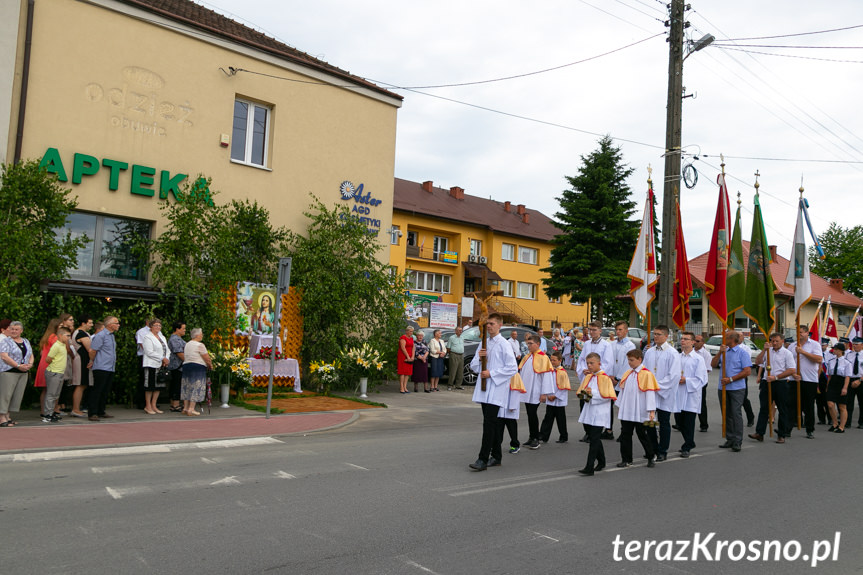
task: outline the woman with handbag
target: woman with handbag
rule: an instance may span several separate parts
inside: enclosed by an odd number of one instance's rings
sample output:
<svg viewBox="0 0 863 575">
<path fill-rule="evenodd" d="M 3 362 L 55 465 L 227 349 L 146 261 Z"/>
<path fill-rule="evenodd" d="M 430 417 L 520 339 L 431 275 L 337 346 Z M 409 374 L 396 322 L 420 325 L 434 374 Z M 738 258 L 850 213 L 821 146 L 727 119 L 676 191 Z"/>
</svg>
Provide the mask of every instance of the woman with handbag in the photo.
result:
<svg viewBox="0 0 863 575">
<path fill-rule="evenodd" d="M 152 319 L 149 324 L 149 331 L 142 337 L 144 378 L 142 383 L 144 392 L 145 404 L 144 411 L 150 415 L 164 413 L 156 407 L 160 391 L 167 387 L 169 376 L 167 368 L 170 360 L 170 354 L 165 336 L 161 334 L 162 322 L 158 319 Z"/>
</svg>

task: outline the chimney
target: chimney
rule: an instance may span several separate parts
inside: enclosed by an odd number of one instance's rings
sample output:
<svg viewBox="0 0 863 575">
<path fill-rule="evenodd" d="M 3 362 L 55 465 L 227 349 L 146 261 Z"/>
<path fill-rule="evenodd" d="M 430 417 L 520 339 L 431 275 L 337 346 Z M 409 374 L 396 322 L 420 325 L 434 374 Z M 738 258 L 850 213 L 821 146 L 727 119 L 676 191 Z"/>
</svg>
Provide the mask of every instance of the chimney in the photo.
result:
<svg viewBox="0 0 863 575">
<path fill-rule="evenodd" d="M 422 189 L 429 193 L 433 193 L 433 181 L 426 181 L 422 183 Z"/>
<path fill-rule="evenodd" d="M 524 213 L 522 216 L 523 223 L 525 224 L 529 224 L 529 215 L 528 213 Z"/>
<path fill-rule="evenodd" d="M 504 208 L 505 212 L 510 213 L 511 211 L 511 202 L 509 201 L 505 201 L 504 204 Z"/>
<path fill-rule="evenodd" d="M 517 207 L 517 213 L 520 215 L 524 215 L 525 213 L 525 205 L 523 204 L 518 204 Z"/>
<path fill-rule="evenodd" d="M 457 186 L 455 186 L 450 188 L 450 195 L 456 199 L 461 200 L 465 199 L 464 198 L 464 189 Z"/>
<path fill-rule="evenodd" d="M 778 263 L 777 246 L 775 245 L 769 245 L 769 251 L 771 256 L 771 260 Z"/>
<path fill-rule="evenodd" d="M 830 279 L 829 283 L 832 289 L 833 288 L 840 290 L 838 291 L 843 291 L 843 287 L 844 281 L 843 279 Z"/>
</svg>

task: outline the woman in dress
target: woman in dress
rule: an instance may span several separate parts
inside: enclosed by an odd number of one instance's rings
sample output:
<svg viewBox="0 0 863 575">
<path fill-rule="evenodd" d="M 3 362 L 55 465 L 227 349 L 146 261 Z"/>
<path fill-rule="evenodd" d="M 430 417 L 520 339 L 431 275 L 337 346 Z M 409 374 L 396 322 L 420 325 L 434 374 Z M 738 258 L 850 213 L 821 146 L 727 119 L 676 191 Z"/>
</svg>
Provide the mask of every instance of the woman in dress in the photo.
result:
<svg viewBox="0 0 863 575">
<path fill-rule="evenodd" d="M 444 372 L 444 357 L 447 351 L 444 343 L 441 339 L 441 330 L 437 329 L 434 333 L 433 339 L 429 343 L 429 365 L 430 391 L 435 392 L 439 391 L 438 387 L 438 383 Z"/>
<path fill-rule="evenodd" d="M 168 366 L 170 359 L 170 354 L 166 340 L 161 333 L 162 323 L 160 319 L 152 319 L 149 324 L 150 331 L 146 333 L 142 339 L 143 355 L 143 366 L 144 370 L 143 385 L 145 404 L 144 411 L 151 415 L 164 413 L 156 407 L 158 399 L 161 390 L 167 386 L 167 381 L 158 377 L 159 370 Z"/>
<path fill-rule="evenodd" d="M 410 325 L 406 327 L 405 334 L 400 336 L 397 357 L 397 372 L 399 376 L 400 393 L 404 394 L 409 393 L 407 386 L 408 380 L 413 372 L 413 363 L 415 356 L 415 349 L 413 335 L 414 328 Z"/>
<path fill-rule="evenodd" d="M 573 335 L 572 330 L 569 330 L 563 340 L 562 360 L 562 364 L 564 368 L 572 364 Z"/>
<path fill-rule="evenodd" d="M 188 416 L 198 416 L 202 414 L 195 410 L 196 403 L 204 401 L 206 395 L 207 375 L 207 369 L 212 369 L 212 363 L 205 346 L 202 342 L 203 338 L 203 332 L 201 328 L 192 328 L 191 333 L 191 340 L 185 345 L 184 352 L 183 373 L 181 389 L 181 398 L 184 404 L 183 413 Z"/>
<path fill-rule="evenodd" d="M 550 354 L 554 351 L 563 351 L 563 339 L 561 336 L 561 332 L 559 328 L 554 328 L 552 338 L 552 343 L 553 349 L 548 352 Z"/>
<path fill-rule="evenodd" d="M 415 352 L 415 360 L 413 366 L 412 380 L 414 384 L 414 392 L 418 392 L 418 384 L 422 383 L 424 388 L 424 392 L 429 393 L 428 362 L 429 347 L 424 341 L 424 335 L 421 331 L 416 334 Z"/>
<path fill-rule="evenodd" d="M 27 380 L 29 371 L 33 365 L 33 352 L 30 342 L 21 336 L 23 329 L 21 322 L 11 321 L 5 332 L 6 337 L 0 341 L 0 427 L 12 427 L 17 424 L 11 417 L 11 412 L 19 412 Z"/>
<path fill-rule="evenodd" d="M 572 343 L 572 355 L 571 362 L 569 366 L 564 366 L 570 369 L 574 369 L 578 362 L 581 352 L 583 348 L 583 340 L 581 331 L 576 329 L 573 336 Z"/>
<path fill-rule="evenodd" d="M 89 354 L 90 350 L 90 330 L 93 326 L 93 320 L 90 315 L 84 314 L 79 319 L 79 327 L 73 332 L 71 340 L 73 351 L 73 377 L 72 381 L 73 391 L 71 416 L 81 418 L 88 417 L 81 410 L 82 399 L 85 391 L 90 385 L 91 376 L 88 366 L 90 362 Z"/>
<path fill-rule="evenodd" d="M 852 366 L 844 356 L 846 346 L 840 342 L 833 347 L 826 364 L 828 383 L 826 395 L 829 416 L 832 424 L 828 431 L 839 433 L 844 433 L 847 420 L 847 396 Z"/>
</svg>

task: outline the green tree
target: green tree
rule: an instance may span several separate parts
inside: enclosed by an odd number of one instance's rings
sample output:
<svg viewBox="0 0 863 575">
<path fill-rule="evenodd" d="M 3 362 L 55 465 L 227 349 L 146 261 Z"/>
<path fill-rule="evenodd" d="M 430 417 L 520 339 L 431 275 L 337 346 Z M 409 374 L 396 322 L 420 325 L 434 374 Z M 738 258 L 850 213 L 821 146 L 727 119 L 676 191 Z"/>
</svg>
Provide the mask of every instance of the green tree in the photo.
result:
<svg viewBox="0 0 863 575">
<path fill-rule="evenodd" d="M 330 209 L 315 197 L 306 214 L 311 222 L 305 234 L 292 233 L 290 238 L 292 261 L 292 284 L 303 290 L 300 306 L 304 324 L 302 356 L 304 367 L 313 361 L 336 359 L 348 347 L 367 342 L 388 355 L 387 371 L 393 371 L 398 337 L 404 326 L 403 318 L 406 299 L 406 286 L 403 278 L 394 276 L 389 266 L 377 257 L 384 247 L 374 235 L 369 234 L 366 227 L 351 217 L 348 207 L 340 206 Z"/>
<path fill-rule="evenodd" d="M 629 284 L 627 275 L 638 234 L 639 222 L 631 220 L 636 204 L 631 199 L 626 180 L 633 170 L 624 164 L 620 148 L 614 146 L 611 138 L 607 136 L 599 140 L 599 148 L 586 156 L 581 156 L 582 163 L 577 176 L 566 178 L 572 188 L 563 191 L 559 199 L 561 210 L 555 214 L 555 224 L 562 232 L 552 240 L 553 246 L 548 267 L 541 270 L 549 275 L 543 279 L 546 294 L 552 298 L 568 295 L 572 299 L 584 301 L 591 297 L 594 310 L 593 317 L 604 319 L 605 300 L 626 292 Z"/>
<path fill-rule="evenodd" d="M 77 205 L 77 200 L 71 196 L 71 190 L 65 189 L 58 184 L 55 176 L 48 174 L 35 160 L 13 164 L 3 164 L 0 176 L 0 243 L 3 247 L 0 257 L 0 306 L 3 316 L 27 321 L 40 303 L 40 289 L 43 282 L 65 278 L 76 263 L 78 250 L 86 245 L 90 238 L 73 238 L 70 234 L 60 235 L 56 230 L 62 227 Z"/>
<path fill-rule="evenodd" d="M 836 222 L 832 222 L 826 231 L 818 237 L 825 254 L 824 260 L 819 258 L 814 246 L 810 246 L 809 253 L 810 270 L 823 278 L 844 280 L 844 289 L 859 297 L 863 297 L 863 224 L 844 229 Z"/>
</svg>

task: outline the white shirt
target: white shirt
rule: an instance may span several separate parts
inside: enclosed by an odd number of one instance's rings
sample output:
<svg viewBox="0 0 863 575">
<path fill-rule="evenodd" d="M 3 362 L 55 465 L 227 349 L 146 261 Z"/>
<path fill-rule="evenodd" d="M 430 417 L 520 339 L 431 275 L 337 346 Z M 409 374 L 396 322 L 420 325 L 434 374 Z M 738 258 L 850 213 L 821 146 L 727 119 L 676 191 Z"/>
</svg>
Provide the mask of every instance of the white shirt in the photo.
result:
<svg viewBox="0 0 863 575">
<path fill-rule="evenodd" d="M 184 364 L 190 364 L 207 365 L 201 356 L 208 353 L 204 344 L 201 342 L 195 340 L 191 340 L 186 343 L 184 350 Z"/>
<path fill-rule="evenodd" d="M 618 408 L 618 418 L 623 421 L 630 421 L 638 423 L 643 423 L 649 419 L 648 412 L 656 410 L 656 392 L 652 390 L 644 392 L 638 387 L 637 375 L 645 366 L 642 364 L 632 371 L 629 377 L 625 380 L 623 388 L 620 392 L 617 399 L 616 404 Z"/>
<path fill-rule="evenodd" d="M 677 404 L 680 410 L 693 413 L 700 413 L 702 389 L 707 383 L 707 371 L 704 365 L 704 360 L 698 352 L 692 350 L 689 354 L 681 353 L 679 356 L 681 368 L 681 375 L 686 379 L 684 384 L 678 384 L 677 397 Z"/>
<path fill-rule="evenodd" d="M 580 380 L 583 381 L 584 376 L 584 371 L 587 369 L 586 358 L 590 353 L 597 353 L 600 357 L 600 369 L 610 375 L 614 364 L 614 355 L 611 343 L 608 341 L 600 338 L 596 343 L 592 340 L 583 343 L 583 347 L 576 366 L 576 371 Z"/>
<path fill-rule="evenodd" d="M 505 338 L 498 333 L 495 337 L 487 339 L 487 369 L 491 375 L 486 380 L 486 391 L 482 391 L 481 376 L 477 380 L 472 398 L 475 403 L 487 403 L 499 406 L 507 405 L 509 398 L 509 384 L 511 377 L 517 373 L 518 367 L 511 346 L 507 344 Z M 481 373 L 480 356 L 477 352 L 472 359 L 470 366 L 475 373 Z"/>
<path fill-rule="evenodd" d="M 557 385 L 557 377 L 556 372 L 552 372 L 554 392 L 551 394 L 547 395 L 546 400 L 547 404 L 558 407 L 564 407 L 568 405 L 568 396 L 570 390 L 564 389 L 559 389 Z"/>
<path fill-rule="evenodd" d="M 590 402 L 585 403 L 581 411 L 578 421 L 583 424 L 601 427 L 605 429 L 610 427 L 611 421 L 611 412 L 607 404 L 612 401 L 610 398 L 604 398 L 600 396 L 597 377 L 592 377 L 587 387 L 589 388 L 592 395 Z"/>
<path fill-rule="evenodd" d="M 610 374 L 616 381 L 615 389 L 619 390 L 618 384 L 620 379 L 626 372 L 629 368 L 627 357 L 627 352 L 636 348 L 635 344 L 627 337 L 616 341 L 612 346 L 614 357 L 614 365 Z"/>
<path fill-rule="evenodd" d="M 556 387 L 555 375 L 553 371 L 538 374 L 534 372 L 533 361 L 535 357 L 532 353 L 525 362 L 521 370 L 521 377 L 527 393 L 521 394 L 521 403 L 540 404 L 540 395 L 554 394 Z"/>
<path fill-rule="evenodd" d="M 770 375 L 777 376 L 789 369 L 796 369 L 796 362 L 795 355 L 783 346 L 778 352 L 771 347 L 769 352 L 770 358 L 771 369 L 769 374 L 766 371 L 767 355 L 766 351 L 760 366 L 765 369 L 763 377 Z M 784 379 L 788 379 L 792 376 L 785 376 Z"/>
<path fill-rule="evenodd" d="M 547 341 L 544 336 L 540 336 L 540 351 L 542 351 L 547 354 L 548 353 L 547 346 Z"/>
<path fill-rule="evenodd" d="M 149 326 L 144 326 L 137 331 L 135 337 L 136 342 L 137 346 L 137 355 L 142 357 L 143 353 L 143 339 L 146 334 L 151 332 Z"/>
<path fill-rule="evenodd" d="M 813 382 L 818 382 L 819 376 L 820 364 L 813 361 L 801 354 L 799 358 L 800 373 L 802 381 Z M 802 345 L 801 350 L 819 356 L 823 357 L 820 344 L 810 339 Z M 794 357 L 796 363 L 798 355 L 796 351 L 797 345 L 796 341 L 790 345 L 788 349 Z"/>
<path fill-rule="evenodd" d="M 700 354 L 705 364 L 707 372 L 712 372 L 711 360 L 712 362 L 712 357 L 709 351 L 703 346 L 702 346 L 700 350 L 695 351 Z"/>
<path fill-rule="evenodd" d="M 835 375 L 843 377 L 850 376 L 853 368 L 853 366 L 844 355 L 841 357 L 831 354 L 831 356 L 826 363 L 827 375 L 828 379 Z"/>
<path fill-rule="evenodd" d="M 679 353 L 666 341 L 662 346 L 653 346 L 646 351 L 643 362 L 646 367 L 653 372 L 660 387 L 657 399 L 657 409 L 675 413 L 680 411 L 677 401 L 677 390 L 681 373 Z"/>
<path fill-rule="evenodd" d="M 516 337 L 507 339 L 513 350 L 515 356 L 518 357 L 521 355 L 520 350 L 520 344 Z"/>
<path fill-rule="evenodd" d="M 860 379 L 863 375 L 863 351 L 859 352 L 849 351 L 844 356 L 848 361 L 851 366 L 851 370 L 849 372 L 849 376 L 854 380 Z M 858 362 L 858 367 L 856 375 L 853 372 L 855 362 Z"/>
<path fill-rule="evenodd" d="M 513 419 L 518 419 L 520 414 L 520 407 L 521 401 L 520 397 L 524 394 L 517 390 L 510 390 L 505 404 L 500 406 L 498 414 L 498 418 Z"/>
</svg>

